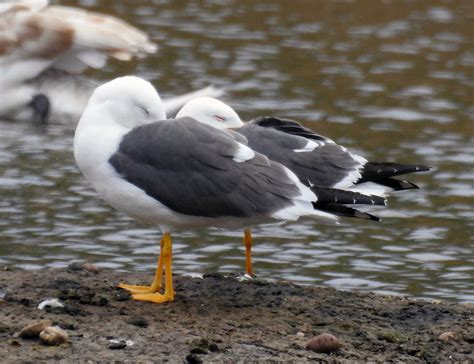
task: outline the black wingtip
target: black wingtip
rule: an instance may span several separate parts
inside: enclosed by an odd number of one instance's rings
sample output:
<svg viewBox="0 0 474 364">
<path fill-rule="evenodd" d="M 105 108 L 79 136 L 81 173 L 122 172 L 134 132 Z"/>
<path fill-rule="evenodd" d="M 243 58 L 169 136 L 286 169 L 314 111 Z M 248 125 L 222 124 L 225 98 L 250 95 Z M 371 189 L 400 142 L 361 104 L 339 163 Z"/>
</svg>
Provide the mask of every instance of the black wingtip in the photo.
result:
<svg viewBox="0 0 474 364">
<path fill-rule="evenodd" d="M 408 187 L 403 189 L 419 189 L 421 188 L 417 185 L 411 182 L 407 181 L 402 181 L 405 183 L 411 185 Z"/>
<path fill-rule="evenodd" d="M 316 133 L 312 130 L 308 128 L 293 120 L 275 117 L 263 116 L 264 117 L 259 117 L 251 121 L 251 122 L 263 127 L 269 127 L 282 132 L 303 137 L 309 139 L 320 141 L 328 141 L 328 138 L 325 137 Z"/>
<path fill-rule="evenodd" d="M 380 205 L 385 206 L 387 203 L 386 199 L 383 197 L 375 195 L 367 195 L 357 192 L 346 190 L 342 190 L 333 188 L 318 186 L 312 186 L 311 189 L 316 195 L 318 200 L 317 201 L 321 203 L 333 203 L 347 205 L 363 204 L 364 205 Z"/>
<path fill-rule="evenodd" d="M 410 164 L 403 164 L 383 162 L 367 162 L 364 166 L 361 172 L 362 176 L 357 182 L 358 184 L 366 182 L 373 182 L 381 184 L 379 181 L 392 178 L 393 177 L 406 174 L 430 171 L 434 168 L 426 165 Z"/>
<path fill-rule="evenodd" d="M 377 216 L 364 212 L 359 211 L 354 209 L 355 212 L 354 217 L 378 222 L 382 221 Z"/>
<path fill-rule="evenodd" d="M 434 166 L 422 165 L 416 165 L 416 171 L 414 172 L 422 172 L 434 170 L 435 168 Z"/>
<path fill-rule="evenodd" d="M 325 203 L 317 202 L 313 203 L 313 207 L 318 210 L 320 210 L 337 216 L 357 218 L 367 220 L 379 222 L 381 220 L 377 216 L 364 212 L 357 210 L 353 208 L 338 204 L 334 203 Z"/>
<path fill-rule="evenodd" d="M 374 183 L 388 187 L 394 190 L 395 191 L 407 190 L 412 189 L 419 189 L 419 187 L 415 184 L 409 181 L 404 180 L 400 180 L 393 178 L 385 178 L 372 182 Z"/>
</svg>

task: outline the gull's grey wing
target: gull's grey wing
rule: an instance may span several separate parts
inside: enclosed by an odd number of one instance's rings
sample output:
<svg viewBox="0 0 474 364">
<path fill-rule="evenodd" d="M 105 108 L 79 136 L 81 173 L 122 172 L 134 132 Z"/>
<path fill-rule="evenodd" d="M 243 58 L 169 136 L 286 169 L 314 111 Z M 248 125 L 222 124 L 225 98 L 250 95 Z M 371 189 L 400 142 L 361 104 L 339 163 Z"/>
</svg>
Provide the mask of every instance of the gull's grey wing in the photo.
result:
<svg viewBox="0 0 474 364">
<path fill-rule="evenodd" d="M 231 134 L 200 123 L 190 118 L 161 121 L 136 128 L 124 136 L 117 152 L 108 161 L 124 179 L 142 189 L 149 195 L 169 208 L 182 214 L 209 217 L 222 217 L 227 216 L 240 217 L 261 216 L 268 215 L 293 204 L 292 199 L 300 194 L 299 188 L 290 178 L 282 166 L 257 153 L 243 153 L 246 147 L 236 141 Z"/>
<path fill-rule="evenodd" d="M 419 164 L 403 164 L 383 162 L 369 162 L 363 158 L 352 153 L 342 146 L 336 144 L 330 139 L 320 135 L 292 120 L 269 117 L 260 117 L 248 123 L 239 131 L 248 138 L 248 145 L 255 150 L 288 167 L 297 175 L 303 183 L 341 188 L 346 188 L 356 184 L 361 184 L 367 182 L 372 182 L 385 187 L 387 191 L 419 188 L 411 182 L 397 179 L 392 177 L 410 173 L 429 171 L 431 167 Z M 308 144 L 305 150 L 301 150 L 301 145 L 310 141 L 318 145 L 312 151 Z"/>
<path fill-rule="evenodd" d="M 294 172 L 302 182 L 308 185 L 315 185 L 332 187 L 343 181 L 348 185 L 340 187 L 347 187 L 356 182 L 360 177 L 359 171 L 366 161 L 362 158 L 352 154 L 345 148 L 336 144 L 331 140 L 317 134 L 293 121 L 268 117 L 259 118 L 245 124 L 239 131 L 246 137 L 251 148 L 284 165 Z"/>
</svg>

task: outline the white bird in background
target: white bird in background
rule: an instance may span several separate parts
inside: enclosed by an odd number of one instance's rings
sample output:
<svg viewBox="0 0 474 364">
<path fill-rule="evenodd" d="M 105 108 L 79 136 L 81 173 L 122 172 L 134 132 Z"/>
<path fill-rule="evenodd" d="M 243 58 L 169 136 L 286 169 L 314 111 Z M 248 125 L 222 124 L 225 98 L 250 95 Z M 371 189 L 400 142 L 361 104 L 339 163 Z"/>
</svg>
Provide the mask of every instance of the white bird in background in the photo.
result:
<svg viewBox="0 0 474 364">
<path fill-rule="evenodd" d="M 157 47 L 144 32 L 115 17 L 71 7 L 48 5 L 48 0 L 31 0 L 18 2 L 0 3 L 0 119 L 44 121 L 50 120 L 76 123 L 84 110 L 90 96 L 99 83 L 80 74 L 88 68 L 100 69 L 105 65 L 109 57 L 123 61 L 128 61 L 135 57 L 140 57 L 156 52 Z M 163 101 L 168 114 L 175 112 L 190 99 L 201 96 L 219 96 L 223 91 L 210 86 L 201 90 Z"/>
</svg>

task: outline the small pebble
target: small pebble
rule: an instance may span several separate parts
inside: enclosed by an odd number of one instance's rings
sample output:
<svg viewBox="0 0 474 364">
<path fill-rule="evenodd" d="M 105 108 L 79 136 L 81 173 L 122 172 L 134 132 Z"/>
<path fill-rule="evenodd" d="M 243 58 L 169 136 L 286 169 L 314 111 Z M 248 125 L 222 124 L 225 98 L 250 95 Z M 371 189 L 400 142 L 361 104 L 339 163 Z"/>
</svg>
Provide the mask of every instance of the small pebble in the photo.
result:
<svg viewBox="0 0 474 364">
<path fill-rule="evenodd" d="M 21 298 L 19 302 L 21 303 L 19 304 L 25 305 L 23 306 L 30 307 L 31 305 L 31 300 L 27 298 Z"/>
<path fill-rule="evenodd" d="M 118 350 L 123 349 L 128 346 L 125 340 L 110 340 L 110 344 L 109 344 L 108 348 L 112 350 Z"/>
<path fill-rule="evenodd" d="M 149 326 L 149 322 L 148 321 L 145 317 L 141 316 L 135 316 L 137 317 L 133 317 L 126 321 L 129 324 L 140 327 L 145 328 Z"/>
<path fill-rule="evenodd" d="M 69 271 L 80 271 L 84 270 L 93 273 L 97 273 L 101 270 L 98 267 L 90 263 L 80 263 L 76 262 L 69 265 L 68 268 Z"/>
<path fill-rule="evenodd" d="M 219 352 L 220 350 L 219 346 L 215 343 L 211 343 L 209 346 L 209 351 L 214 352 Z"/>
<path fill-rule="evenodd" d="M 85 263 L 83 264 L 82 265 L 82 269 L 83 269 L 92 273 L 98 273 L 100 270 L 100 268 L 90 263 Z"/>
<path fill-rule="evenodd" d="M 464 341 L 465 341 L 471 344 L 474 344 L 474 330 L 473 332 L 467 333 L 463 335 L 463 337 Z"/>
<path fill-rule="evenodd" d="M 9 339 L 8 343 L 12 346 L 20 346 L 22 345 L 20 341 L 19 342 L 16 338 L 12 338 L 10 339 Z"/>
<path fill-rule="evenodd" d="M 21 329 L 20 333 L 19 334 L 20 337 L 26 339 L 37 338 L 44 329 L 51 326 L 53 324 L 51 320 L 42 320 L 28 325 Z"/>
<path fill-rule="evenodd" d="M 131 294 L 128 292 L 124 290 L 120 290 L 122 291 L 117 291 L 115 294 L 115 299 L 118 301 L 126 301 L 131 299 Z"/>
<path fill-rule="evenodd" d="M 318 353 L 328 353 L 333 352 L 337 350 L 341 347 L 341 343 L 339 339 L 333 335 L 327 333 L 323 333 L 315 337 L 308 342 L 306 346 L 306 350 L 311 350 Z"/>
<path fill-rule="evenodd" d="M 40 339 L 44 344 L 49 345 L 53 345 L 55 346 L 60 345 L 69 341 L 69 336 L 66 331 L 65 331 L 59 327 L 55 326 L 49 326 L 51 327 L 46 327 L 39 335 Z"/>
<path fill-rule="evenodd" d="M 439 341 L 448 342 L 454 340 L 456 333 L 452 331 L 447 331 L 442 333 L 438 336 Z"/>
<path fill-rule="evenodd" d="M 5 333 L 10 331 L 11 330 L 10 326 L 7 325 L 1 322 L 0 323 L 0 333 Z"/>
<path fill-rule="evenodd" d="M 302 332 L 298 332 L 296 335 L 296 337 L 301 338 L 302 338 L 306 335 Z"/>
<path fill-rule="evenodd" d="M 100 295 L 96 295 L 91 299 L 91 303 L 92 305 L 101 306 L 106 306 L 110 303 L 109 302 L 107 298 L 107 297 Z"/>
<path fill-rule="evenodd" d="M 186 362 L 190 364 L 202 364 L 203 362 L 201 358 L 195 354 L 191 353 L 186 356 Z"/>
<path fill-rule="evenodd" d="M 193 354 L 208 354 L 208 350 L 204 348 L 200 347 L 195 347 L 190 350 L 190 352 Z"/>
</svg>

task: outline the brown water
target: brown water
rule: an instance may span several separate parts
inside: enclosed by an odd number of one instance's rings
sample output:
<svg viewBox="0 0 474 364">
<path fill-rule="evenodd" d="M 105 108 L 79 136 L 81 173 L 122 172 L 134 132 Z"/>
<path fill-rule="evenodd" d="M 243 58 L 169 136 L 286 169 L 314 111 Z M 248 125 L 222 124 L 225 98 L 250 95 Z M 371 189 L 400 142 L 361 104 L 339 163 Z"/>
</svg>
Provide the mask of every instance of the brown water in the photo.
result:
<svg viewBox="0 0 474 364">
<path fill-rule="evenodd" d="M 433 173 L 412 177 L 422 190 L 400 193 L 390 198 L 388 208 L 375 211 L 384 220 L 378 224 L 344 219 L 340 225 L 324 225 L 311 221 L 255 229 L 254 268 L 260 277 L 294 280 L 301 283 L 459 301 L 474 301 L 474 131 L 474 46 L 474 6 L 472 1 L 317 1 L 313 0 L 283 1 L 219 0 L 211 1 L 87 1 L 67 3 L 118 15 L 148 31 L 160 46 L 159 54 L 138 63 L 112 64 L 91 76 L 104 80 L 126 73 L 136 73 L 153 81 L 163 96 L 187 92 L 211 84 L 227 88 L 225 99 L 246 119 L 265 114 L 294 118 L 372 160 L 426 163 L 437 167 Z M 64 266 L 74 261 L 88 261 L 103 266 L 126 270 L 154 269 L 159 231 L 131 220 L 103 203 L 80 174 L 72 158 L 72 126 L 52 125 L 39 129 L 25 123 L 0 122 L 0 264 L 13 264 L 29 269 Z M 204 231 L 176 234 L 174 241 L 174 268 L 177 273 L 198 274 L 208 271 L 242 272 L 245 264 L 240 232 Z"/>
</svg>

